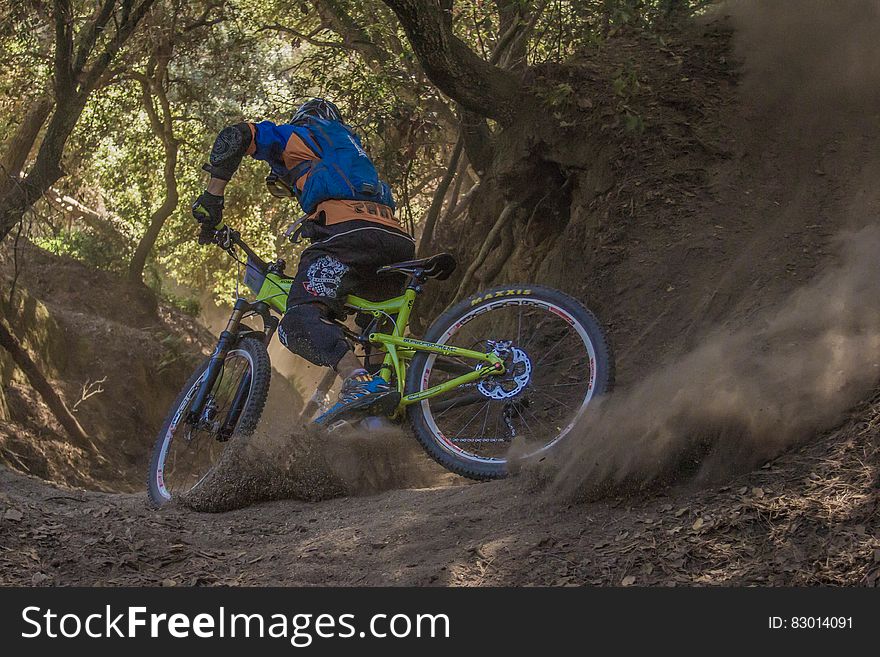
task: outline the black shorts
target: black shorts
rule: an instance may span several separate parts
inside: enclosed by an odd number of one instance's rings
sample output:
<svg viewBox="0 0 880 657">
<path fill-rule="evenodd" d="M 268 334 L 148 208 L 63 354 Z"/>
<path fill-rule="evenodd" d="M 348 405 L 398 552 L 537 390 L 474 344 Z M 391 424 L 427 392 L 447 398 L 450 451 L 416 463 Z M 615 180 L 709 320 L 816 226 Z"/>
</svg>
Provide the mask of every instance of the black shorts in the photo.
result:
<svg viewBox="0 0 880 657">
<path fill-rule="evenodd" d="M 323 303 L 340 315 L 345 296 L 352 293 L 375 302 L 402 294 L 405 278 L 399 274 L 377 275 L 376 270 L 383 265 L 413 259 L 415 250 L 414 240 L 402 231 L 361 220 L 354 220 L 327 227 L 315 224 L 304 233 L 313 243 L 303 251 L 288 299 L 287 307 L 313 302 Z"/>
</svg>

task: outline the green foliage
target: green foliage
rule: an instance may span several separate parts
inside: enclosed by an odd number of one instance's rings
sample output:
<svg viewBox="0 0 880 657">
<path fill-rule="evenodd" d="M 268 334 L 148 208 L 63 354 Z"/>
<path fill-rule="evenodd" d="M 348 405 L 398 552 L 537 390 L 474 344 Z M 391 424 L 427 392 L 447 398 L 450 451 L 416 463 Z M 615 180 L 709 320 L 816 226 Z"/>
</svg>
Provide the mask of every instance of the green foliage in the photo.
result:
<svg viewBox="0 0 880 657">
<path fill-rule="evenodd" d="M 631 101 L 639 92 L 641 87 L 636 69 L 631 63 L 618 69 L 615 77 L 611 81 L 613 92 L 618 98 L 618 109 L 625 131 L 632 133 L 643 133 L 645 126 L 643 119 L 631 106 Z"/>
<path fill-rule="evenodd" d="M 41 248 L 58 255 L 65 255 L 82 261 L 96 268 L 119 272 L 123 271 L 126 264 L 124 260 L 120 259 L 118 251 L 110 243 L 88 230 L 74 230 L 69 232 L 51 236 L 38 235 L 34 237 L 35 244 Z"/>
<path fill-rule="evenodd" d="M 573 87 L 567 83 L 560 83 L 542 91 L 542 99 L 546 105 L 553 108 L 562 106 L 571 100 L 574 92 Z"/>
<path fill-rule="evenodd" d="M 200 302 L 194 298 L 177 295 L 167 291 L 159 293 L 160 298 L 172 306 L 193 317 L 198 317 L 202 307 Z"/>
<path fill-rule="evenodd" d="M 166 154 L 145 106 L 143 80 L 157 69 L 157 61 L 167 57 L 167 69 L 158 81 L 167 98 L 174 138 L 180 146 L 175 174 L 180 203 L 164 225 L 147 264 L 147 279 L 159 291 L 168 281 L 211 292 L 217 300 L 228 299 L 235 289 L 239 268 L 215 248 L 196 244 L 197 228 L 189 213 L 190 201 L 203 190 L 207 177 L 201 169 L 218 131 L 235 121 L 268 119 L 283 123 L 302 100 L 314 95 L 332 98 L 362 135 L 384 178 L 394 187 L 402 215 L 416 223 L 424 215 L 457 135 L 458 121 L 451 103 L 427 80 L 396 17 L 381 0 L 159 0 L 88 102 L 68 143 L 62 164 L 67 174 L 59 188 L 110 219 L 124 245 L 107 243 L 98 233 L 41 204 L 37 209 L 34 238 L 44 248 L 76 257 L 96 267 L 123 272 L 166 193 L 163 171 Z M 519 30 L 512 49 L 521 52 L 525 66 L 560 62 L 585 49 L 600 47 L 617 29 L 659 30 L 671 18 L 701 9 L 705 0 L 511 0 L 505 3 L 482 0 L 456 0 L 452 16 L 455 35 L 488 60 L 509 27 Z M 54 32 L 51 3 L 29 0 L 0 5 L 0 129 L 6 135 L 19 123 L 29 104 L 51 90 Z M 226 217 L 264 257 L 294 260 L 297 251 L 278 236 L 299 214 L 295 204 L 276 200 L 264 192 L 265 165 L 247 159 L 227 190 Z M 622 69 L 612 83 L 624 129 L 636 133 L 644 129 L 643 121 L 627 104 L 640 88 L 635 71 Z M 573 87 L 563 83 L 542 92 L 549 108 L 561 108 L 575 100 Z M 73 0 L 73 21 L 77 29 L 94 14 L 94 0 Z M 168 301 L 195 312 L 194 304 L 171 295 Z"/>
</svg>

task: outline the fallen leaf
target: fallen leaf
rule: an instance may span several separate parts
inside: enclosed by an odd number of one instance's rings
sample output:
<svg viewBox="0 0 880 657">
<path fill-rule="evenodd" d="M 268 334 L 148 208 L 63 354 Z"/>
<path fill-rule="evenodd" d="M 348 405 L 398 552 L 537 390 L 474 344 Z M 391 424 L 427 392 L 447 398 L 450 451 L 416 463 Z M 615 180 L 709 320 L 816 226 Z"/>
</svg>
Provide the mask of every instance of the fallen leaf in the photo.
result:
<svg viewBox="0 0 880 657">
<path fill-rule="evenodd" d="M 635 576 L 631 575 L 628 575 L 621 580 L 621 585 L 625 587 L 630 586 L 634 584 L 636 580 Z"/>
<path fill-rule="evenodd" d="M 704 521 L 702 517 L 698 517 L 693 524 L 692 527 L 693 530 L 698 530 L 702 528 L 704 524 Z"/>
<path fill-rule="evenodd" d="M 759 487 L 756 487 L 752 489 L 752 493 L 755 497 L 760 499 L 764 497 L 765 493 L 763 489 Z"/>
</svg>

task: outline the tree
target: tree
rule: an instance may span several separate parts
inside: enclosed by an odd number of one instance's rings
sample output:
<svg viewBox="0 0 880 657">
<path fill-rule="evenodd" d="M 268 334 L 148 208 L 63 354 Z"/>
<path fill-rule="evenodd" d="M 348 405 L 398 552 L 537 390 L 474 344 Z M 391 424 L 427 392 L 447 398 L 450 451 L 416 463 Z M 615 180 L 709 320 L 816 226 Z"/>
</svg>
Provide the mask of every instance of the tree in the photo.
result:
<svg viewBox="0 0 880 657">
<path fill-rule="evenodd" d="M 132 72 L 131 76 L 136 78 L 142 87 L 142 102 L 149 119 L 153 133 L 162 146 L 165 155 L 164 160 L 163 178 L 165 190 L 164 200 L 151 216 L 147 229 L 138 243 L 129 265 L 128 276 L 134 282 L 141 282 L 143 275 L 144 267 L 166 221 L 176 209 L 179 198 L 176 174 L 179 146 L 179 141 L 174 133 L 173 119 L 165 87 L 168 61 L 171 55 L 172 44 L 163 44 L 149 62 L 146 73 Z"/>
<path fill-rule="evenodd" d="M 178 41 L 200 28 L 216 24 L 221 21 L 222 17 L 212 18 L 212 11 L 223 7 L 223 0 L 218 2 L 207 2 L 199 15 L 180 26 L 180 2 L 174 3 L 162 34 L 149 56 L 144 72 L 133 70 L 128 74 L 137 81 L 141 88 L 142 105 L 148 117 L 152 133 L 162 146 L 164 153 L 163 179 L 164 185 L 164 200 L 151 215 L 147 229 L 137 244 L 128 269 L 129 280 L 141 283 L 146 263 L 167 220 L 177 208 L 179 195 L 176 171 L 181 140 L 175 134 L 174 118 L 168 93 L 170 83 L 168 70 Z"/>
<path fill-rule="evenodd" d="M 3 198 L 18 181 L 27 159 L 36 143 L 39 133 L 46 121 L 52 108 L 52 102 L 50 98 L 44 96 L 31 103 L 22 121 L 3 145 L 2 154 L 0 161 L 0 198 Z"/>
<path fill-rule="evenodd" d="M 109 67 L 156 0 L 104 0 L 96 6 L 90 17 L 84 20 L 77 19 L 71 0 L 54 0 L 53 7 L 54 34 L 53 83 L 55 106 L 33 166 L 20 184 L 7 186 L 0 198 L 0 240 L 6 237 L 14 225 L 20 221 L 24 213 L 56 182 L 64 175 L 61 164 L 67 142 L 84 109 L 89 97 L 105 78 Z"/>
<path fill-rule="evenodd" d="M 452 0 L 383 0 L 396 13 L 425 71 L 432 81 L 441 91 L 457 101 L 465 109 L 478 115 L 494 119 L 502 125 L 511 124 L 527 97 L 517 77 L 481 58 L 453 33 Z"/>
</svg>

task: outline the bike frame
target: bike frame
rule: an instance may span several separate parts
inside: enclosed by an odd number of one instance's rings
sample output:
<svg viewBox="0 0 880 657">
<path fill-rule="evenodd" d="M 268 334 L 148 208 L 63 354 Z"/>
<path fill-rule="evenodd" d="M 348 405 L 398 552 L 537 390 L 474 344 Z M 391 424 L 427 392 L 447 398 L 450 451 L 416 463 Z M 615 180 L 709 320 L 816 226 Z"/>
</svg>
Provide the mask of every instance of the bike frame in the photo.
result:
<svg viewBox="0 0 880 657">
<path fill-rule="evenodd" d="M 374 302 L 352 295 L 346 297 L 345 306 L 350 309 L 370 314 L 377 319 L 387 315 L 392 321 L 394 327 L 391 333 L 372 332 L 368 336 L 369 342 L 385 353 L 380 373 L 385 380 L 389 382 L 394 375 L 401 398 L 398 411 L 413 403 L 449 392 L 460 386 L 488 376 L 502 374 L 504 370 L 503 359 L 491 352 L 485 353 L 453 346 L 428 342 L 404 336 L 420 287 L 417 281 L 411 279 L 403 295 L 387 300 Z M 485 363 L 485 367 L 477 367 L 472 371 L 417 393 L 404 394 L 407 366 L 415 353 L 424 352 L 473 360 L 477 363 Z M 287 296 L 293 280 L 276 274 L 268 273 L 257 296 L 257 301 L 266 303 L 279 313 L 285 313 Z"/>
<path fill-rule="evenodd" d="M 505 370 L 503 359 L 493 352 L 485 353 L 453 346 L 428 342 L 405 336 L 413 306 L 424 281 L 418 274 L 410 275 L 404 294 L 384 301 L 374 302 L 350 294 L 345 300 L 345 308 L 370 314 L 375 318 L 387 317 L 391 319 L 394 327 L 391 333 L 371 332 L 365 340 L 385 355 L 379 372 L 386 381 L 395 378 L 400 401 L 394 414 L 399 415 L 409 405 L 452 391 L 460 386 L 490 376 L 503 374 Z M 201 384 L 191 404 L 188 419 L 193 424 L 199 423 L 207 401 L 228 354 L 239 338 L 246 336 L 255 337 L 267 345 L 278 328 L 279 320 L 271 311 L 283 315 L 293 279 L 283 275 L 283 264 L 264 262 L 240 237 L 236 231 L 228 229 L 220 246 L 235 258 L 233 246 L 237 245 L 248 255 L 244 283 L 256 293 L 256 299 L 252 302 L 242 297 L 237 299 L 226 327 L 220 336 Z M 473 360 L 476 364 L 473 370 L 423 391 L 404 395 L 407 365 L 417 352 L 422 352 Z M 229 415 L 223 428 L 231 432 L 243 407 L 250 384 L 250 376 L 245 376 L 240 383 Z M 243 318 L 252 313 L 263 319 L 263 331 L 257 331 L 241 323 Z"/>
</svg>

